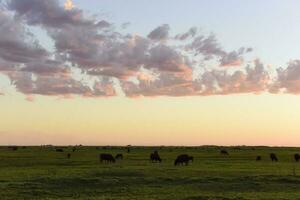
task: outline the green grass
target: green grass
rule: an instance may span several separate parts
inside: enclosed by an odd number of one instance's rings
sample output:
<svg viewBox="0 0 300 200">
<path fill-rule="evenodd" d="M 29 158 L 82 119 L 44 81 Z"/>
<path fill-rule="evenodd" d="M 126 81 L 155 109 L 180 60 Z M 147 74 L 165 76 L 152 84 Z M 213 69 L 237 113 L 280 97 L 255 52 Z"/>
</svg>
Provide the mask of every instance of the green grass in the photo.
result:
<svg viewBox="0 0 300 200">
<path fill-rule="evenodd" d="M 240 147 L 242 149 L 226 148 L 230 154 L 229 156 L 220 156 L 218 147 L 181 148 L 169 147 L 160 148 L 148 147 L 132 148 L 131 153 L 126 153 L 126 148 L 117 148 L 107 149 L 92 147 L 82 147 L 73 153 L 71 147 L 65 149 L 64 153 L 55 152 L 53 148 L 32 147 L 20 148 L 16 151 L 10 150 L 6 147 L 0 147 L 0 200 L 22 200 L 26 199 L 33 200 L 51 200 L 58 199 L 69 200 L 73 199 L 90 200 L 115 199 L 128 200 L 148 200 L 152 199 L 177 200 L 253 200 L 259 199 L 272 200 L 289 200 L 300 199 L 300 163 L 296 163 L 293 159 L 293 154 L 300 151 L 300 149 L 294 148 Z M 99 164 L 98 154 L 103 152 L 115 154 L 123 153 L 125 159 L 114 164 Z M 173 163 L 176 156 L 182 153 L 187 153 L 194 156 L 194 162 L 187 166 L 174 167 Z M 149 154 L 156 149 L 164 161 L 160 164 L 148 162 Z M 272 163 L 267 155 L 272 152 L 276 153 L 279 159 L 279 163 Z M 254 161 L 257 155 L 261 155 L 263 160 L 259 162 Z M 72 157 L 68 160 L 66 154 L 71 151 Z"/>
</svg>

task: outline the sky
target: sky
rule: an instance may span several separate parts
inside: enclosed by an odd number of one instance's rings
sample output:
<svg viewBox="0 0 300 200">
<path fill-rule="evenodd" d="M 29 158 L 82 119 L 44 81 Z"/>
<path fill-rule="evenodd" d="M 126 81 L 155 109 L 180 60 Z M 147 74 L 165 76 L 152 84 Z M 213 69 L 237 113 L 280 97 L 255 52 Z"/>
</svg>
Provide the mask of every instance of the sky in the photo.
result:
<svg viewBox="0 0 300 200">
<path fill-rule="evenodd" d="M 264 1 L 252 0 L 239 1 L 235 0 L 151 0 L 88 0 L 0 0 L 0 145 L 38 145 L 43 144 L 66 145 L 70 144 L 101 145 L 247 145 L 300 146 L 300 127 L 298 121 L 300 117 L 300 57 L 299 53 L 300 34 L 298 9 L 300 2 L 296 0 L 268 0 Z"/>
</svg>

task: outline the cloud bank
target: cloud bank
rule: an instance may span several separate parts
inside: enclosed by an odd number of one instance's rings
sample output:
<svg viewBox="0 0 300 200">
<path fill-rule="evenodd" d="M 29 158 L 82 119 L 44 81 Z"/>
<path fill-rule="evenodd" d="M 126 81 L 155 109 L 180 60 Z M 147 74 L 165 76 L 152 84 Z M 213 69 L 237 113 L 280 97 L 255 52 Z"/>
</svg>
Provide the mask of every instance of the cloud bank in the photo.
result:
<svg viewBox="0 0 300 200">
<path fill-rule="evenodd" d="M 248 55 L 254 50 L 250 47 L 241 47 L 235 50 L 226 51 L 222 46 L 214 34 L 201 34 L 195 26 L 184 32 L 170 35 L 171 28 L 167 23 L 156 27 L 145 36 L 123 33 L 117 30 L 111 22 L 88 15 L 81 9 L 73 5 L 72 1 L 66 1 L 63 6 L 58 0 L 8 0 L 1 3 L 0 10 L 0 73 L 7 75 L 18 92 L 25 94 L 32 99 L 32 95 L 66 96 L 77 95 L 88 97 L 100 97 L 115 96 L 123 93 L 128 97 L 151 96 L 191 96 L 224 95 L 244 93 L 260 93 L 267 92 L 300 94 L 300 60 L 293 60 L 289 62 L 287 68 L 278 68 L 275 75 L 271 75 L 270 70 L 258 59 L 249 59 Z M 44 31 L 53 43 L 54 51 L 42 47 L 34 33 L 35 27 Z"/>
</svg>

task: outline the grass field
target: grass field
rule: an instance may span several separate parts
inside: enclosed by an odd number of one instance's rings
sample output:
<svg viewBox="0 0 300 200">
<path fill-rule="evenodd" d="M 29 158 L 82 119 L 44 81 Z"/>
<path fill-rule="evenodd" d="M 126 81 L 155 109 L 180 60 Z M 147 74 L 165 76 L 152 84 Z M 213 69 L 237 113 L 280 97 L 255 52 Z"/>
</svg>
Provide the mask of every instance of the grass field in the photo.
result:
<svg viewBox="0 0 300 200">
<path fill-rule="evenodd" d="M 52 147 L 19 147 L 16 152 L 6 147 L 0 147 L 0 200 L 36 199 L 49 200 L 59 199 L 68 200 L 74 199 L 89 200 L 115 199 L 142 200 L 158 199 L 173 200 L 233 200 L 264 199 L 269 200 L 300 199 L 300 163 L 296 163 L 293 159 L 293 154 L 300 151 L 296 148 L 279 148 L 257 147 L 226 148 L 230 155 L 225 157 L 219 154 L 220 147 L 200 147 L 196 148 L 172 147 L 132 147 L 131 152 L 127 153 L 125 148 L 80 147 L 73 154 L 72 147 L 64 148 L 64 152 L 56 152 Z M 100 164 L 98 158 L 99 153 L 123 153 L 124 161 L 118 161 L 114 164 Z M 173 163 L 176 156 L 183 153 L 187 153 L 194 156 L 194 162 L 187 166 L 174 166 Z M 163 163 L 150 163 L 149 155 L 155 148 L 163 159 Z M 276 153 L 279 159 L 278 163 L 272 163 L 268 157 L 271 152 Z M 262 162 L 254 161 L 257 155 L 262 155 Z M 72 154 L 71 159 L 67 159 L 68 151 Z"/>
</svg>

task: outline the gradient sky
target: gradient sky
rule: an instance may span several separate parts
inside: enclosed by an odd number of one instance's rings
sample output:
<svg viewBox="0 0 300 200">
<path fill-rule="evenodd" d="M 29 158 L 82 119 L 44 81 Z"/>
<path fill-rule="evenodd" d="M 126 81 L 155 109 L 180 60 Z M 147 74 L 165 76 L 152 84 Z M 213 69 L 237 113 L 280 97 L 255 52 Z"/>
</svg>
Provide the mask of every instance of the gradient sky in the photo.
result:
<svg viewBox="0 0 300 200">
<path fill-rule="evenodd" d="M 239 1 L 235 0 L 150 0 L 73 0 L 74 7 L 70 9 L 64 8 L 64 0 L 51 0 L 6 0 L 6 6 L 0 6 L 0 145 L 76 144 L 99 145 L 255 145 L 300 146 L 300 59 L 299 51 L 300 37 L 300 15 L 299 10 L 300 2 L 296 0 L 268 0 L 264 1 L 252 0 Z M 188 31 L 192 27 L 197 27 L 198 33 L 185 40 L 175 39 Z M 114 47 L 113 51 L 105 52 L 101 42 L 105 42 Z M 139 55 L 145 44 L 149 45 L 145 54 Z M 208 40 L 196 44 L 197 36 Z M 98 25 L 99 21 L 105 22 L 105 28 Z M 52 16 L 62 16 L 58 20 Z M 208 38 L 212 33 L 216 38 Z M 12 32 L 4 36 L 7 30 Z M 153 72 L 157 79 L 152 79 Z M 139 49 L 136 53 L 133 47 Z"/>
</svg>

